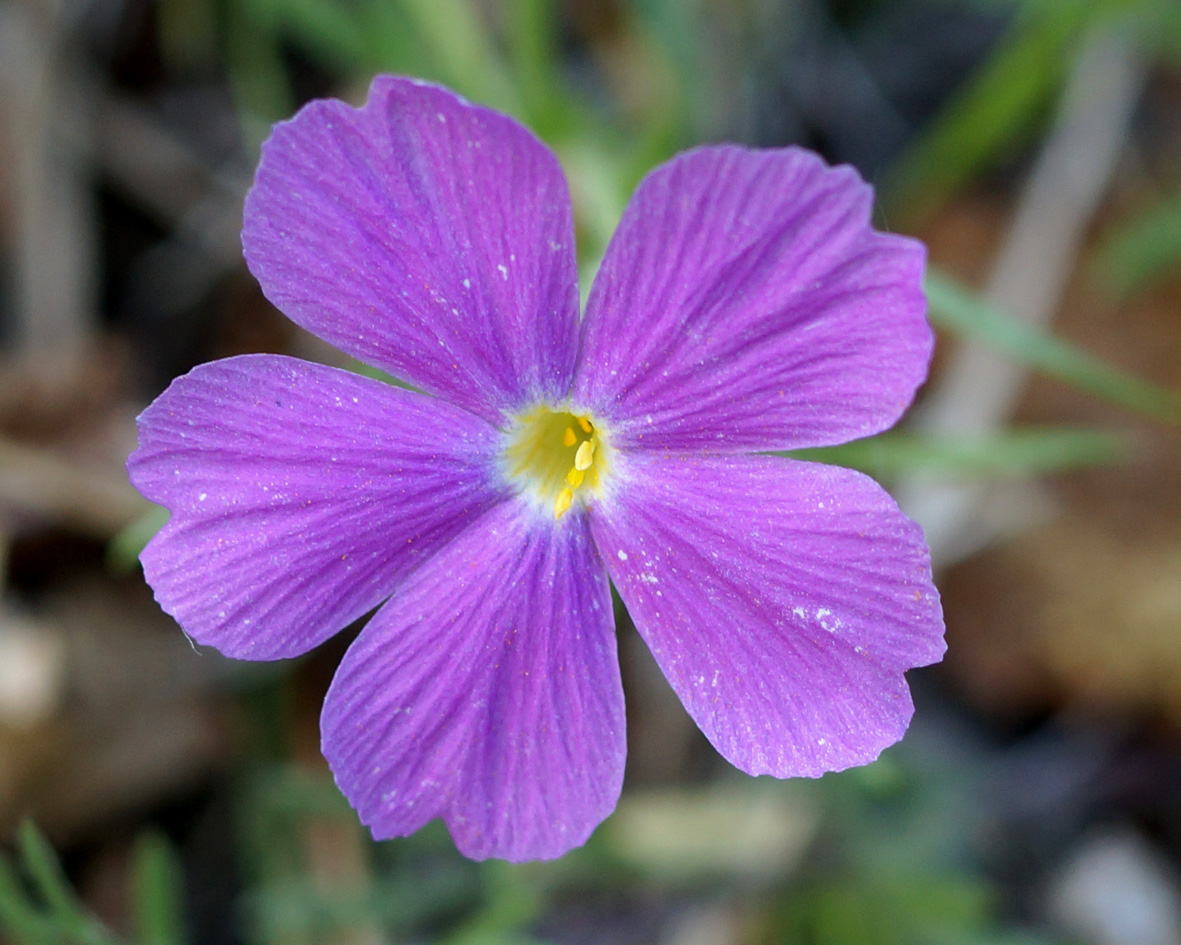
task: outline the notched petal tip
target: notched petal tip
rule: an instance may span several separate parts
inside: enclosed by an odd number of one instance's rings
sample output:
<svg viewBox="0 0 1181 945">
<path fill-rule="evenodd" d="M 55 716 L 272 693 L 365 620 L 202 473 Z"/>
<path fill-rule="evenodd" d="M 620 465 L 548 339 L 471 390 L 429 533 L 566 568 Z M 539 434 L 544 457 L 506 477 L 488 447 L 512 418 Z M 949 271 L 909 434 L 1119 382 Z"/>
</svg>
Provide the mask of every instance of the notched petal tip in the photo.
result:
<svg viewBox="0 0 1181 945">
<path fill-rule="evenodd" d="M 171 510 L 171 519 L 141 553 L 145 575 L 162 607 L 196 640 L 240 659 L 278 659 L 303 653 L 379 604 L 411 569 L 508 495 L 494 481 L 494 458 L 498 431 L 464 410 L 354 374 L 281 356 L 252 355 L 206 364 L 177 380 L 140 416 L 140 445 L 128 461 L 132 482 L 149 499 Z"/>
<path fill-rule="evenodd" d="M 923 251 L 917 242 L 871 229 L 872 189 L 850 167 L 830 168 L 816 156 L 795 148 L 760 151 L 724 146 L 689 151 L 648 174 L 629 203 L 590 292 L 573 396 L 608 417 L 626 448 L 731 451 L 786 449 L 838 443 L 879 432 L 897 421 L 927 373 L 932 340 L 922 288 Z"/>
<path fill-rule="evenodd" d="M 582 843 L 615 806 L 621 786 L 625 752 L 623 706 L 608 584 L 581 516 L 573 516 L 559 528 L 540 522 L 523 504 L 506 503 L 462 535 L 416 572 L 368 625 L 346 655 L 327 695 L 322 718 L 322 747 L 342 791 L 377 838 L 409 835 L 434 818 L 443 817 L 461 852 L 474 859 L 496 858 L 514 861 L 555 858 Z"/>
<path fill-rule="evenodd" d="M 593 518 L 593 530 L 614 582 L 640 632 L 687 709 L 720 753 L 747 773 L 812 777 L 871 761 L 904 734 L 913 712 L 905 672 L 938 660 L 944 651 L 942 615 L 920 531 L 872 479 L 847 470 L 768 457 L 680 457 L 632 456 L 630 488 Z"/>
<path fill-rule="evenodd" d="M 562 397 L 568 389 L 577 340 L 578 294 L 569 191 L 556 158 L 530 131 L 505 115 L 468 103 L 443 87 L 385 75 L 373 80 L 367 102 L 358 109 L 331 99 L 310 103 L 289 121 L 274 126 L 246 201 L 242 238 L 245 260 L 269 299 L 292 320 L 355 357 L 495 422 L 534 396 Z"/>
</svg>

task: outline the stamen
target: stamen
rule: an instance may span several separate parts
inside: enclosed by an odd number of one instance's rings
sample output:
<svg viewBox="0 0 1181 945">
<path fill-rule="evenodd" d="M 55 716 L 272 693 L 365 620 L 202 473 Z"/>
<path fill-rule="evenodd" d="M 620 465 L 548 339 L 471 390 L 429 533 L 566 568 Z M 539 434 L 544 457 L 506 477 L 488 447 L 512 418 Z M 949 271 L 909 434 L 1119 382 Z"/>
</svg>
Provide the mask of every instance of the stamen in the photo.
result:
<svg viewBox="0 0 1181 945">
<path fill-rule="evenodd" d="M 580 415 L 574 410 L 553 408 L 547 404 L 539 404 L 515 417 L 506 437 L 502 454 L 503 470 L 508 481 L 519 493 L 539 502 L 541 514 L 551 512 L 558 521 L 578 503 L 591 507 L 604 497 L 604 485 L 611 473 L 613 453 L 607 426 L 601 426 L 591 414 Z"/>
<path fill-rule="evenodd" d="M 584 471 L 590 468 L 593 463 L 594 448 L 593 441 L 587 440 L 580 445 L 575 456 L 575 470 Z"/>
</svg>

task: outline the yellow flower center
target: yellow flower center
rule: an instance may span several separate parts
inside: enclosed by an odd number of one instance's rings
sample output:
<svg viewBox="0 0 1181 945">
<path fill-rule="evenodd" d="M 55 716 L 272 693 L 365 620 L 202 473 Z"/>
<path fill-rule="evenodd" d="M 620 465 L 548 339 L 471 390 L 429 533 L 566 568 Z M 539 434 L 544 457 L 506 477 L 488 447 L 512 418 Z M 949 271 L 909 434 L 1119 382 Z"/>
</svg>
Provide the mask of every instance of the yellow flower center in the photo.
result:
<svg viewBox="0 0 1181 945">
<path fill-rule="evenodd" d="M 522 494 L 528 495 L 552 510 L 555 519 L 560 519 L 572 506 L 575 499 L 601 495 L 604 482 L 610 471 L 611 449 L 602 426 L 589 416 L 540 405 L 515 417 L 509 432 L 507 444 L 502 454 L 508 476 Z"/>
</svg>

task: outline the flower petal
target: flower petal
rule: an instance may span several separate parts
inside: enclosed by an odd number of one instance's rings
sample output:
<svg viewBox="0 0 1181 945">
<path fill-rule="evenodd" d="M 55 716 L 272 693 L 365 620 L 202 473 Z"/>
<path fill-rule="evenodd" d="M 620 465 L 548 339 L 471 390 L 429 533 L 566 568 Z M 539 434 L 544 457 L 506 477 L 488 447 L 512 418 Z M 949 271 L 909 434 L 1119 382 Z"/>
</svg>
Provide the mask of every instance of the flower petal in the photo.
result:
<svg viewBox="0 0 1181 945">
<path fill-rule="evenodd" d="M 527 130 L 503 115 L 469 104 L 443 88 L 385 75 L 374 80 L 366 105 L 358 110 L 336 100 L 312 101 L 291 120 L 277 125 L 267 143 L 245 208 L 243 242 L 247 262 L 269 299 L 294 321 L 352 355 L 495 421 L 499 414 L 544 397 L 557 401 L 567 393 L 576 345 L 578 301 L 571 209 L 567 185 L 554 155 Z"/>
<path fill-rule="evenodd" d="M 205 364 L 175 381 L 139 418 L 140 446 L 127 463 L 132 482 L 147 498 L 170 509 L 172 519 L 141 553 L 145 574 L 160 604 L 195 639 L 241 659 L 274 659 L 303 653 L 383 601 L 411 569 L 505 497 L 493 484 L 498 432 L 476 416 L 437 400 L 339 370 L 279 356 L 252 355 Z"/>
<path fill-rule="evenodd" d="M 368 625 L 346 655 L 327 696 L 322 719 L 323 748 L 341 788 L 378 839 L 409 834 L 436 817 L 443 816 L 461 852 L 472 858 L 549 859 L 581 844 L 614 807 L 620 791 L 625 754 L 624 708 L 607 578 L 589 536 L 585 516 L 571 512 L 558 527 L 536 518 L 519 502 L 496 508 L 419 570 Z"/>
<path fill-rule="evenodd" d="M 875 232 L 870 226 L 872 191 L 850 167 L 828 168 L 819 158 L 799 148 L 756 152 L 725 145 L 688 152 L 657 168 L 640 184 L 607 251 L 589 299 L 573 400 L 609 418 L 618 445 L 656 449 L 769 450 L 839 443 L 886 429 L 904 412 L 926 374 L 932 343 L 921 284 L 925 250 L 917 241 Z"/>
<path fill-rule="evenodd" d="M 921 532 L 874 481 L 850 470 L 767 457 L 684 457 L 632 456 L 616 494 L 593 510 L 592 532 L 622 599 L 675 691 L 705 734 L 726 758 L 748 773 L 811 777 L 868 761 L 901 737 L 913 712 L 903 671 L 938 660 L 943 651 L 941 613 Z"/>
</svg>

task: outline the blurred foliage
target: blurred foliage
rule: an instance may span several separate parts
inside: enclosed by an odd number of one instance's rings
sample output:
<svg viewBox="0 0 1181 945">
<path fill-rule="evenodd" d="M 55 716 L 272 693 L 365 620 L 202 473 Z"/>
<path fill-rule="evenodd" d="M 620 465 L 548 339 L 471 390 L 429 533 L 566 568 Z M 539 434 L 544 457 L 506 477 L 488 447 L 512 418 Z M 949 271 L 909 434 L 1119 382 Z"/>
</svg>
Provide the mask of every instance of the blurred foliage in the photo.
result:
<svg viewBox="0 0 1181 945">
<path fill-rule="evenodd" d="M 1166 390 L 1114 368 L 1098 358 L 998 310 L 943 273 L 931 270 L 926 281 L 930 319 L 936 325 L 987 345 L 1035 369 L 1072 384 L 1110 402 L 1164 420 L 1177 421 L 1181 398 L 1176 392 Z"/>
<path fill-rule="evenodd" d="M 905 432 L 891 432 L 837 446 L 797 450 L 785 454 L 797 459 L 836 464 L 860 470 L 880 479 L 889 479 L 918 468 L 948 479 L 974 479 L 1045 474 L 1085 466 L 1114 464 L 1125 461 L 1132 452 L 1132 445 L 1123 437 L 1110 431 L 1048 427 L 1015 429 L 992 435 L 972 437 L 926 436 Z"/>
<path fill-rule="evenodd" d="M 132 900 L 129 907 L 134 919 L 134 935 L 126 939 L 115 935 L 86 909 L 71 888 L 50 844 L 31 822 L 25 821 L 18 832 L 18 856 L 16 864 L 0 856 L 0 931 L 5 932 L 13 945 L 186 945 L 188 938 L 184 928 L 181 868 L 174 848 L 162 835 L 148 830 L 139 837 L 133 852 L 131 871 Z"/>
<path fill-rule="evenodd" d="M 870 767 L 797 784 L 748 779 L 724 781 L 705 796 L 696 816 L 732 822 L 719 800 L 736 812 L 773 795 L 817 823 L 813 840 L 798 854 L 750 873 L 701 849 L 699 866 L 641 856 L 643 872 L 623 856 L 619 831 L 598 831 L 584 847 L 555 862 L 516 865 L 495 861 L 472 863 L 458 854 L 440 822 L 396 843 L 373 843 L 324 772 L 308 773 L 284 763 L 251 764 L 241 775 L 238 830 L 240 862 L 246 881 L 242 934 L 251 945 L 317 945 L 361 938 L 389 942 L 435 942 L 441 945 L 546 945 L 545 927 L 571 898 L 610 904 L 626 916 L 657 902 L 725 894 L 743 903 L 745 942 L 757 945 L 791 942 L 795 945 L 1048 945 L 1048 939 L 1005 928 L 996 891 L 972 866 L 971 844 L 981 817 L 972 797 L 977 784 L 970 771 L 954 763 L 938 774 L 928 759 L 906 760 L 896 748 Z M 0 927 L 16 945 L 186 945 L 182 918 L 183 878 L 171 843 L 148 832 L 136 844 L 131 873 L 133 935 L 117 937 L 80 904 L 46 840 L 28 823 L 21 830 L 19 871 L 0 858 Z M 327 840 L 357 855 L 351 867 L 331 877 L 316 869 Z"/>
<path fill-rule="evenodd" d="M 131 572 L 138 565 L 138 557 L 148 542 L 169 521 L 169 512 L 161 506 L 153 506 L 141 516 L 133 521 L 114 536 L 108 544 L 106 557 L 108 568 L 117 573 Z"/>
<path fill-rule="evenodd" d="M 1100 250 L 1097 266 L 1101 280 L 1119 296 L 1128 296 L 1151 286 L 1181 269 L 1181 193 L 1175 193 L 1151 205 L 1121 225 Z"/>
<path fill-rule="evenodd" d="M 299 103 L 292 67 L 293 52 L 355 100 L 375 71 L 412 74 L 447 84 L 470 98 L 516 115 L 555 148 L 569 176 L 575 205 L 585 287 L 636 182 L 653 165 L 689 143 L 703 60 L 711 53 L 700 19 L 704 2 L 645 0 L 619 6 L 631 85 L 642 91 L 623 101 L 608 81 L 575 80 L 560 33 L 560 7 L 550 0 L 510 0 L 495 5 L 467 0 L 158 0 L 161 43 L 168 67 L 179 73 L 215 60 L 225 68 L 247 142 L 257 145 L 274 121 L 288 117 Z M 376 930 L 384 941 L 430 940 L 455 945 L 538 942 L 547 913 L 574 892 L 633 902 L 687 880 L 635 872 L 602 831 L 558 863 L 517 866 L 463 861 L 438 823 L 397 844 L 373 844 L 329 779 L 290 766 L 281 681 L 261 687 L 243 702 L 253 735 L 238 780 L 236 838 L 245 899 L 244 936 L 256 944 L 313 945 L 359 929 Z M 963 785 L 935 784 L 889 755 L 864 771 L 828 776 L 813 786 L 819 829 L 814 855 L 740 889 L 752 915 L 753 941 L 830 945 L 908 945 L 927 942 L 1006 945 L 1039 941 L 1003 927 L 1003 907 L 989 881 L 967 866 L 973 808 Z M 892 221 L 912 223 L 932 214 L 956 192 L 1019 154 L 1041 133 L 1088 31 L 1100 25 L 1133 33 L 1147 56 L 1181 61 L 1181 5 L 1174 0 L 974 0 L 1008 18 L 1003 40 L 902 155 L 882 187 Z M 117 937 L 82 907 L 45 839 L 28 823 L 20 830 L 16 860 L 0 859 L 0 928 L 17 945 L 184 945 L 184 881 L 173 845 L 159 834 L 146 834 L 136 843 L 130 875 L 131 938 Z M 793 454 L 848 465 L 885 477 L 921 468 L 959 477 L 1031 475 L 1125 458 L 1130 444 L 1105 431 L 1030 427 L 966 441 L 896 432 L 839 447 Z M 993 308 L 942 273 L 932 273 L 927 283 L 932 321 L 944 330 L 981 343 L 1113 403 L 1158 418 L 1177 419 L 1178 398 Z M 1175 195 L 1145 209 L 1108 241 L 1097 271 L 1121 294 L 1137 291 L 1181 260 L 1181 205 Z M 309 838 L 322 835 L 345 854 L 351 871 L 347 885 L 333 884 L 313 875 Z M 110 561 L 125 568 L 165 518 L 155 511 L 115 540 Z"/>
<path fill-rule="evenodd" d="M 635 96 L 639 103 L 592 104 L 584 84 L 570 82 L 562 68 L 558 34 L 559 6 L 549 0 L 506 0 L 493 6 L 465 0 L 246 0 L 220 7 L 212 0 L 162 0 L 165 24 L 209 23 L 222 10 L 225 57 L 246 125 L 264 131 L 294 110 L 294 94 L 279 53 L 288 42 L 349 86 L 361 86 L 377 71 L 411 74 L 446 84 L 472 99 L 515 115 L 555 148 L 570 179 L 575 205 L 585 289 L 631 192 L 644 172 L 689 142 L 693 88 L 707 54 L 702 4 L 671 0 L 645 0 L 619 5 L 630 52 L 628 79 L 660 93 Z M 943 204 L 955 190 L 1013 155 L 1043 128 L 1070 66 L 1095 27 L 1134 33 L 1147 55 L 1181 55 L 1181 5 L 1171 0 L 974 0 L 1009 15 L 1009 30 L 992 54 L 898 160 L 882 188 L 890 220 L 913 223 Z M 985 343 L 1118 404 L 1159 417 L 1176 417 L 1177 397 L 1149 386 L 979 303 L 970 292 L 937 273 L 927 282 L 935 323 Z M 1181 253 L 1175 204 L 1150 211 L 1111 246 L 1108 268 L 1121 286 L 1134 285 L 1159 272 Z M 740 17 L 747 4 L 735 0 L 732 11 Z"/>
<path fill-rule="evenodd" d="M 772 926 L 773 932 L 766 942 L 789 942 L 804 945 L 988 945 L 1033 945 L 1035 939 L 1017 932 L 997 931 L 993 899 L 986 884 L 958 876 L 930 875 L 892 875 L 858 876 L 846 882 L 820 882 L 801 888 L 798 895 L 785 903 Z"/>
<path fill-rule="evenodd" d="M 891 217 L 911 227 L 941 207 L 954 191 L 1017 155 L 1045 125 L 1069 70 L 1094 28 L 1128 32 L 1147 56 L 1178 57 L 1181 53 L 1181 6 L 1171 0 L 1012 0 L 1001 3 L 995 5 L 1012 7 L 1011 27 L 992 55 L 909 147 L 889 174 L 882 193 Z"/>
</svg>

